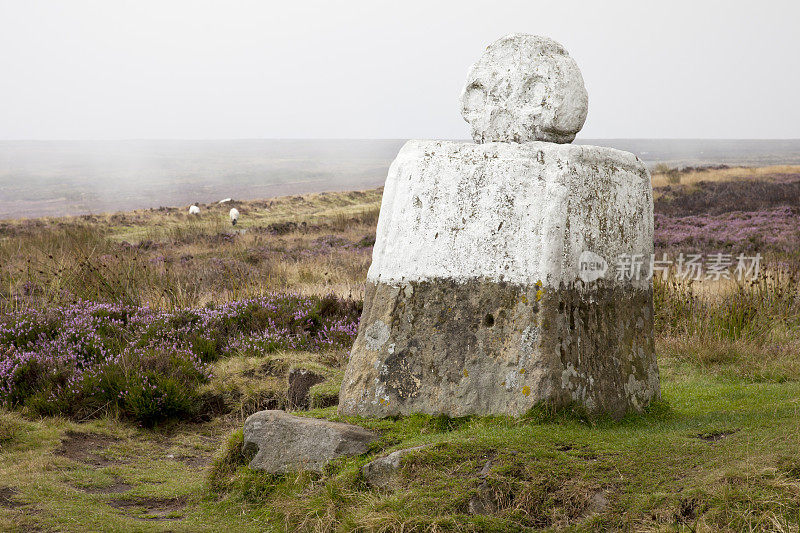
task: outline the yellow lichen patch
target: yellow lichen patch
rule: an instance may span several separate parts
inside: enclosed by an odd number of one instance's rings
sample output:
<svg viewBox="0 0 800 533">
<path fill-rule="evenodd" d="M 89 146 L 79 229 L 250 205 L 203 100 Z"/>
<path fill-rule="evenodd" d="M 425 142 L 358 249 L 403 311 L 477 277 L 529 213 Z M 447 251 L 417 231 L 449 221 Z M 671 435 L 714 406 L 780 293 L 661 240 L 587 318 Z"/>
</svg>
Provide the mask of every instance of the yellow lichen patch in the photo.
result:
<svg viewBox="0 0 800 533">
<path fill-rule="evenodd" d="M 468 371 L 465 368 L 463 371 L 463 375 L 464 377 L 468 377 L 469 375 Z"/>
<path fill-rule="evenodd" d="M 528 386 L 523 386 L 522 391 L 523 395 L 527 397 L 530 393 L 530 387 Z"/>
<path fill-rule="evenodd" d="M 525 368 L 521 368 L 519 371 L 520 374 L 525 374 L 526 370 Z"/>
<path fill-rule="evenodd" d="M 521 299 L 522 303 L 525 304 L 529 301 L 528 300 L 526 296 L 524 294 Z"/>
<path fill-rule="evenodd" d="M 502 381 L 504 382 L 501 382 L 501 386 L 505 386 L 506 385 L 506 381 Z"/>
<path fill-rule="evenodd" d="M 536 293 L 536 300 L 539 301 L 541 300 L 544 291 L 542 289 L 538 289 Z"/>
</svg>

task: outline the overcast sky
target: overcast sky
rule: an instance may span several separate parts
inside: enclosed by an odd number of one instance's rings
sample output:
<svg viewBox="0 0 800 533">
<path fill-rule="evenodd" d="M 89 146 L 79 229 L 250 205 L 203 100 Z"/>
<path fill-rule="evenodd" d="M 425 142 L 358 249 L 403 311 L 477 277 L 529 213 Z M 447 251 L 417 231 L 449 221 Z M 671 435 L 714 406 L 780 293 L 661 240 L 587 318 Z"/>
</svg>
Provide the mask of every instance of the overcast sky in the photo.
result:
<svg viewBox="0 0 800 533">
<path fill-rule="evenodd" d="M 451 1 L 240 1 L 0 0 L 0 139 L 253 138 L 467 138 L 470 131 L 460 115 L 457 100 L 468 69 L 488 44 L 511 31 L 548 35 L 564 45 L 581 68 L 590 97 L 588 118 L 580 138 L 800 138 L 800 3 L 796 1 L 534 1 L 463 0 Z"/>
</svg>

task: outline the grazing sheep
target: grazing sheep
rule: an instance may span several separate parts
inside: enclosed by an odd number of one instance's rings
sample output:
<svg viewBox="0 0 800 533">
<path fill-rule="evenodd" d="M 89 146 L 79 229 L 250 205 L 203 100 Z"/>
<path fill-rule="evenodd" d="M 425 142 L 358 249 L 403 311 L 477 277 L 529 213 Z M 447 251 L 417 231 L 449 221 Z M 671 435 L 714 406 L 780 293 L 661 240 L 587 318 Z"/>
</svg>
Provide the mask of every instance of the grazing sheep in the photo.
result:
<svg viewBox="0 0 800 533">
<path fill-rule="evenodd" d="M 239 212 L 236 208 L 232 208 L 229 213 L 229 215 L 232 225 L 236 225 L 239 217 Z"/>
<path fill-rule="evenodd" d="M 189 211 L 188 211 L 190 215 L 199 215 L 200 211 L 199 207 L 196 205 L 192 205 L 189 207 Z"/>
</svg>

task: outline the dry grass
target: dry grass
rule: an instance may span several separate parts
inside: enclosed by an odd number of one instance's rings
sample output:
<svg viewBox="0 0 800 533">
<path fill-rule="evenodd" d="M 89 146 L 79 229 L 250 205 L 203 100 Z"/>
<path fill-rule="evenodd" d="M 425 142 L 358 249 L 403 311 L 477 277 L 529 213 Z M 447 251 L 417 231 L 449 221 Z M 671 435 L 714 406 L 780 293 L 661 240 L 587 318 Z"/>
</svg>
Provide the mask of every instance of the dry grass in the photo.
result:
<svg viewBox="0 0 800 533">
<path fill-rule="evenodd" d="M 201 306 L 279 291 L 318 295 L 333 293 L 360 298 L 370 258 L 381 195 L 379 190 L 341 193 L 325 193 L 257 201 L 202 206 L 201 216 L 189 216 L 183 209 L 166 208 L 98 216 L 74 217 L 7 222 L 0 224 L 0 309 L 16 305 L 37 305 L 62 302 L 77 298 L 169 309 Z M 240 224 L 231 227 L 226 215 L 232 204 L 241 212 Z"/>
<path fill-rule="evenodd" d="M 776 165 L 761 167 L 735 167 L 720 169 L 694 169 L 687 171 L 678 171 L 676 180 L 676 174 L 667 169 L 657 167 L 652 173 L 652 187 L 661 187 L 678 184 L 690 186 L 703 181 L 734 181 L 746 179 L 771 179 L 782 174 L 800 174 L 800 166 L 794 165 Z"/>
<path fill-rule="evenodd" d="M 312 371 L 326 380 L 317 387 L 323 389 L 334 388 L 337 395 L 343 369 L 339 364 L 342 353 L 321 353 L 280 351 L 268 357 L 241 356 L 222 359 L 214 363 L 212 367 L 213 380 L 201 388 L 201 394 L 210 395 L 220 410 L 233 416 L 241 422 L 254 412 L 266 409 L 291 409 L 287 396 L 287 375 L 292 368 L 302 368 Z"/>
<path fill-rule="evenodd" d="M 668 368 L 685 364 L 708 373 L 752 381 L 769 381 L 776 382 L 800 380 L 800 283 L 795 270 L 782 270 L 767 266 L 754 280 L 688 281 L 671 277 L 665 281 L 660 278 L 654 280 L 654 301 L 656 313 L 656 339 L 660 366 Z"/>
</svg>

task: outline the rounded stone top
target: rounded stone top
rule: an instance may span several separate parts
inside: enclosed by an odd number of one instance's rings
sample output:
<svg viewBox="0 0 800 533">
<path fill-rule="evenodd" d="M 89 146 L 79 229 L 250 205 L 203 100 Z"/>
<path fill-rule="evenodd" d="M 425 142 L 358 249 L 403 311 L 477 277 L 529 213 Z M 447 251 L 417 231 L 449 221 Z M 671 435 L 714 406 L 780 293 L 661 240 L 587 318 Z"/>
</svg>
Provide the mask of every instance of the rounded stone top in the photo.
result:
<svg viewBox="0 0 800 533">
<path fill-rule="evenodd" d="M 561 44 L 549 38 L 527 34 L 510 34 L 491 44 L 471 69 L 461 96 L 461 111 L 464 118 L 471 126 L 473 139 L 478 143 L 491 142 L 516 142 L 543 141 L 559 143 L 571 143 L 584 124 L 588 109 L 588 95 L 578 66 Z"/>
</svg>

